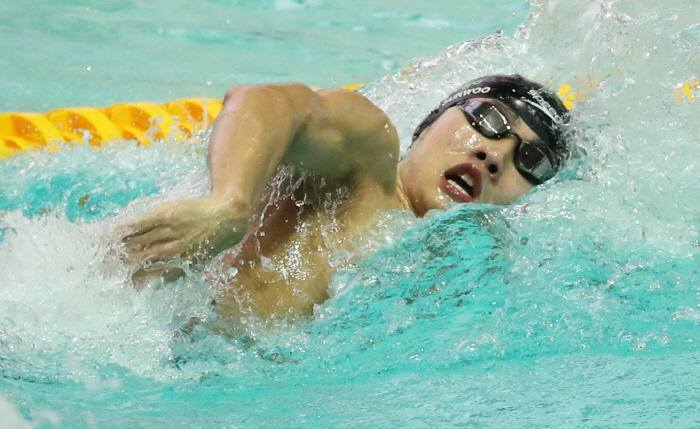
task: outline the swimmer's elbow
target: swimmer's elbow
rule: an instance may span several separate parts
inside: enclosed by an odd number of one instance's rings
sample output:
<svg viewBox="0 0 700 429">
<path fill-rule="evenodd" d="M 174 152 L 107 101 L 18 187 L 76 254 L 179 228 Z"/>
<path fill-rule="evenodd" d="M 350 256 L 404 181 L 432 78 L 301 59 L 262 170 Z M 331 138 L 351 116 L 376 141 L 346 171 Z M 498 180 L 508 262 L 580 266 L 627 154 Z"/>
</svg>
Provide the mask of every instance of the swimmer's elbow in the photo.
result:
<svg viewBox="0 0 700 429">
<path fill-rule="evenodd" d="M 277 100 L 284 100 L 291 104 L 295 104 L 290 100 L 300 99 L 304 99 L 314 94 L 314 90 L 303 84 L 294 82 L 284 83 L 244 84 L 239 84 L 231 86 L 226 93 L 223 100 L 224 106 L 234 103 L 246 97 Z"/>
</svg>

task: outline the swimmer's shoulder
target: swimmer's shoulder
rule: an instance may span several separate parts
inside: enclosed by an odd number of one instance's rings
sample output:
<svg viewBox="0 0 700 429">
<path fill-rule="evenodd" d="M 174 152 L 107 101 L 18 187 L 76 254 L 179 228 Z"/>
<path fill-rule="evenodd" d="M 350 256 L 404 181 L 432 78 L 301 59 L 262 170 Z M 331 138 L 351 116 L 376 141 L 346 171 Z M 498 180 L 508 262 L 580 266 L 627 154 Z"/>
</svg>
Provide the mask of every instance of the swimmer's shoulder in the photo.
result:
<svg viewBox="0 0 700 429">
<path fill-rule="evenodd" d="M 308 115 L 295 138 L 295 145 L 285 156 L 285 161 L 306 167 L 329 177 L 347 177 L 347 175 L 361 175 L 377 182 L 387 191 L 391 193 L 395 185 L 395 177 L 399 154 L 399 143 L 398 134 L 395 127 L 386 113 L 361 94 L 343 89 L 316 90 L 308 103 Z M 314 159 L 309 160 L 308 153 L 314 153 Z"/>
</svg>

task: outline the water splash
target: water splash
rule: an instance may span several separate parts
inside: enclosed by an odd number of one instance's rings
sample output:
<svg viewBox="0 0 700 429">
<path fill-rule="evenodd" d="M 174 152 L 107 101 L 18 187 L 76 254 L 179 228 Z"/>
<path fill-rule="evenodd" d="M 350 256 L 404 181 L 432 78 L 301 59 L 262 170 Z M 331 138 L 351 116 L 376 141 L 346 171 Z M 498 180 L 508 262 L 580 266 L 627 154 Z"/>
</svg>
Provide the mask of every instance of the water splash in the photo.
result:
<svg viewBox="0 0 700 429">
<path fill-rule="evenodd" d="M 350 421 L 362 421 L 362 410 L 373 409 L 366 399 L 368 391 L 393 407 L 389 413 L 408 427 L 417 425 L 396 412 L 409 407 L 411 392 L 452 405 L 449 410 L 410 407 L 418 417 L 442 416 L 451 421 L 508 425 L 524 417 L 521 410 L 532 408 L 527 387 L 543 393 L 538 403 L 555 421 L 616 426 L 638 415 L 663 423 L 671 419 L 649 414 L 648 401 L 678 409 L 687 399 L 663 377 L 696 380 L 698 300 L 698 176 L 698 89 L 693 84 L 698 66 L 698 6 L 691 2 L 605 1 L 565 2 L 535 2 L 533 13 L 514 38 L 498 35 L 456 46 L 433 58 L 423 59 L 367 89 L 367 96 L 389 113 L 399 129 L 405 151 L 412 129 L 441 98 L 465 81 L 489 73 L 521 73 L 557 89 L 567 83 L 576 105 L 573 114 L 580 132 L 574 142 L 587 154 L 571 162 L 559 176 L 508 207 L 470 206 L 433 214 L 426 221 L 414 221 L 390 212 L 376 235 L 363 238 L 369 258 L 336 275 L 331 285 L 334 297 L 316 310 L 315 321 L 270 331 L 264 326 L 250 326 L 246 336 L 229 341 L 197 329 L 189 338 L 172 335 L 187 313 L 203 312 L 203 285 L 193 275 L 172 287 L 138 295 L 128 292 L 118 270 L 108 275 L 96 268 L 101 248 L 97 236 L 113 222 L 133 216 L 162 201 L 203 192 L 205 180 L 195 156 L 164 175 L 152 169 L 136 182 L 140 194 L 165 190 L 122 209 L 132 194 L 112 200 L 91 217 L 81 210 L 79 192 L 59 192 L 56 197 L 23 200 L 18 190 L 5 199 L 3 257 L 2 278 L 12 279 L 0 289 L 3 318 L 0 325 L 0 382 L 19 391 L 19 399 L 33 407 L 31 382 L 78 386 L 77 392 L 61 391 L 75 400 L 89 384 L 100 392 L 93 404 L 112 404 L 104 419 L 121 414 L 117 407 L 129 401 L 113 392 L 124 389 L 144 392 L 141 418 L 149 422 L 176 421 L 202 426 L 204 422 L 169 409 L 163 421 L 147 414 L 161 405 L 150 394 L 171 405 L 184 398 L 191 400 L 216 423 L 278 421 L 279 413 L 264 404 L 265 416 L 256 415 L 258 404 L 247 395 L 253 390 L 263 404 L 273 403 L 291 413 L 277 392 L 312 393 L 302 408 L 306 411 L 323 402 L 357 406 L 335 410 Z M 100 169 L 122 176 L 121 168 L 138 170 L 140 163 L 155 166 L 181 148 L 129 153 L 141 159 L 115 168 L 79 150 L 66 155 L 53 169 L 78 170 L 87 161 L 98 166 L 80 173 L 93 178 Z M 587 379 L 586 393 L 628 399 L 621 414 L 557 386 L 558 379 L 573 383 Z M 42 185 L 27 174 L 35 160 L 2 177 L 17 177 L 16 189 L 26 186 L 28 196 Z M 310 412 L 291 423 L 323 425 L 338 417 L 310 417 Z M 203 390 L 214 405 L 195 402 Z M 88 181 L 76 176 L 73 180 L 92 191 Z M 658 387 L 658 394 L 639 387 L 651 383 Z M 490 403 L 523 405 L 492 409 Z M 99 220 L 117 210 L 117 217 Z M 195 172 L 178 182 L 191 167 Z"/>
</svg>

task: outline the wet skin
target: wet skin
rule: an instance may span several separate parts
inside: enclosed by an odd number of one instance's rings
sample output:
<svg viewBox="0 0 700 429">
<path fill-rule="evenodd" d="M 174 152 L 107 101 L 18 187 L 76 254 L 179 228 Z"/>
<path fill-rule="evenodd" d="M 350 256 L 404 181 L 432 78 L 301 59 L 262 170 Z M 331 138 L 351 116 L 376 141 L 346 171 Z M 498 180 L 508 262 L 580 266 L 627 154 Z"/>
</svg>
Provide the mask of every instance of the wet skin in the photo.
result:
<svg viewBox="0 0 700 429">
<path fill-rule="evenodd" d="M 206 261 L 218 255 L 206 270 L 218 312 L 229 326 L 237 326 L 247 314 L 268 320 L 293 318 L 313 312 L 313 306 L 326 300 L 330 275 L 342 267 L 329 265 L 329 256 L 340 250 L 353 250 L 353 237 L 366 228 L 372 228 L 386 210 L 405 208 L 422 217 L 430 209 L 445 209 L 452 203 L 510 204 L 534 187 L 517 171 L 513 162 L 516 138 L 511 136 L 491 141 L 475 131 L 458 108 L 449 109 L 422 134 L 399 163 L 398 159 L 398 136 L 387 115 L 359 94 L 337 90 L 315 92 L 296 83 L 232 88 L 227 96 L 210 142 L 209 164 L 213 181 L 212 196 L 199 200 L 187 200 L 168 204 L 124 227 L 123 238 L 128 254 L 126 262 L 142 268 L 135 272 L 143 274 L 149 263 L 188 260 Z M 266 197 L 278 193 L 274 186 L 287 186 L 271 179 L 276 168 L 284 164 L 299 167 L 312 173 L 312 178 L 274 202 Z M 522 139 L 537 139 L 533 132 L 510 114 L 509 122 Z"/>
<path fill-rule="evenodd" d="M 510 204 L 534 187 L 516 169 L 513 161 L 516 139 L 512 136 L 497 140 L 489 140 L 473 129 L 459 109 L 449 110 L 421 135 L 397 167 L 397 186 L 395 198 L 388 197 L 369 182 L 358 182 L 351 186 L 349 198 L 337 201 L 333 215 L 329 216 L 327 208 L 306 206 L 301 210 L 290 202 L 267 207 L 268 216 L 252 229 L 240 245 L 227 252 L 220 260 L 224 267 L 236 267 L 237 275 L 222 282 L 214 290 L 218 300 L 218 312 L 230 320 L 240 319 L 242 307 L 267 320 L 284 315 L 310 314 L 314 306 L 327 299 L 327 284 L 335 269 L 326 263 L 328 255 L 340 249 L 352 250 L 347 239 L 375 223 L 381 211 L 396 208 L 411 209 L 420 217 L 431 209 L 444 209 L 451 203 L 469 203 Z M 516 133 L 533 141 L 537 136 L 517 118 L 509 118 Z M 467 181 L 472 187 L 468 192 L 455 184 L 452 175 L 468 175 Z M 275 269 L 262 269 L 262 258 L 276 263 Z M 298 232 L 303 221 L 306 233 Z M 262 230 L 269 231 L 262 238 L 258 234 Z M 298 188 L 297 193 L 310 192 Z"/>
<path fill-rule="evenodd" d="M 518 140 L 513 136 L 507 136 L 498 140 L 490 140 L 481 135 L 469 124 L 459 108 L 454 107 L 447 110 L 441 117 L 422 133 L 399 164 L 398 173 L 404 192 L 417 216 L 423 216 L 429 209 L 445 209 L 451 203 L 485 203 L 499 205 L 510 204 L 532 189 L 533 185 L 520 174 L 514 165 L 514 153 Z M 515 132 L 524 139 L 534 140 L 538 137 L 526 124 L 507 114 Z"/>
</svg>

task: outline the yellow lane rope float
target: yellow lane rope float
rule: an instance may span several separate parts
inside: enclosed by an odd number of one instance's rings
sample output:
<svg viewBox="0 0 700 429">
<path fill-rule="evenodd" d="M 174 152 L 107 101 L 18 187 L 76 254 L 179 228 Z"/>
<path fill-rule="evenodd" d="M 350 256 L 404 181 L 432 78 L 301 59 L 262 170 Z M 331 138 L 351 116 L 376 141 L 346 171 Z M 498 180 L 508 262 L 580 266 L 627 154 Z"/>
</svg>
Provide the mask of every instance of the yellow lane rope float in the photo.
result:
<svg viewBox="0 0 700 429">
<path fill-rule="evenodd" d="M 119 103 L 106 108 L 82 107 L 60 108 L 44 114 L 30 112 L 8 113 L 0 113 L 0 158 L 5 158 L 16 152 L 44 148 L 50 150 L 62 142 L 88 143 L 92 146 L 99 146 L 104 143 L 121 138 L 135 140 L 144 145 L 149 145 L 152 141 L 172 137 L 181 140 L 209 126 L 221 110 L 221 101 L 216 99 L 202 98 L 191 98 L 171 101 L 163 104 L 144 102 Z"/>
<path fill-rule="evenodd" d="M 119 103 L 106 108 L 86 107 L 73 107 L 56 109 L 45 114 L 32 112 L 0 113 L 0 158 L 6 158 L 15 153 L 33 150 L 53 150 L 63 143 L 87 143 L 92 146 L 100 146 L 105 143 L 119 139 L 137 140 L 140 145 L 148 146 L 151 142 L 166 138 L 174 138 L 178 142 L 211 125 L 221 109 L 221 100 L 209 98 L 188 98 L 170 101 L 162 104 L 143 102 Z M 342 87 L 349 90 L 357 90 L 364 85 L 352 85 Z"/>
<path fill-rule="evenodd" d="M 53 150 L 63 143 L 86 143 L 92 146 L 100 146 L 105 143 L 119 139 L 137 140 L 140 145 L 148 146 L 153 141 L 168 138 L 173 138 L 180 141 L 210 126 L 221 109 L 221 100 L 209 98 L 188 98 L 170 101 L 162 104 L 146 102 L 119 103 L 106 108 L 86 107 L 76 107 L 56 109 L 45 114 L 32 112 L 0 113 L 0 158 L 6 158 L 15 153 L 41 149 Z M 577 102 L 584 102 L 587 98 L 587 94 L 599 84 L 586 76 L 577 76 L 574 86 L 567 84 L 561 85 L 557 93 L 568 109 L 572 109 Z M 675 91 L 674 98 L 677 103 L 694 99 L 694 90 L 700 88 L 697 78 L 684 83 Z M 353 85 L 343 87 L 349 90 L 357 90 L 364 85 Z"/>
</svg>

